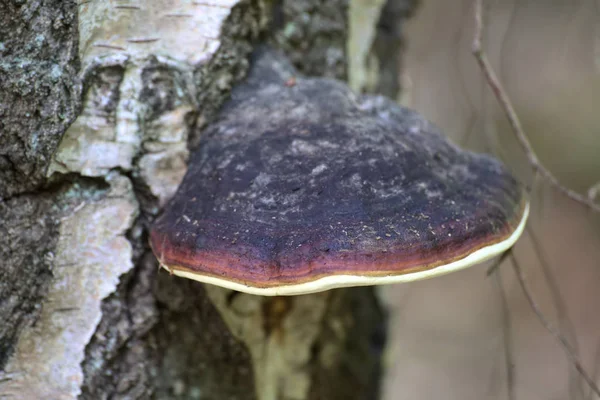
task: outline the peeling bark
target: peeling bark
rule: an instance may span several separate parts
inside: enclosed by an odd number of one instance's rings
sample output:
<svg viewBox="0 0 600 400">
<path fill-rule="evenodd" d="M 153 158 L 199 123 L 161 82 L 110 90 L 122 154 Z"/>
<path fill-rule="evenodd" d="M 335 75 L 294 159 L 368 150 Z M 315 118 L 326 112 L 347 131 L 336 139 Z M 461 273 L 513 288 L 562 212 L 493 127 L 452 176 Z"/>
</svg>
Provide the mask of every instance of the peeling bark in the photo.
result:
<svg viewBox="0 0 600 400">
<path fill-rule="evenodd" d="M 2 394 L 31 399 L 49 397 L 59 399 L 75 398 L 80 392 L 80 387 L 83 381 L 83 372 L 80 365 L 84 358 L 84 351 L 101 318 L 100 301 L 115 290 L 121 275 L 134 267 L 131 261 L 131 246 L 124 235 L 131 225 L 137 213 L 137 205 L 128 179 L 114 173 L 106 176 L 110 187 L 105 196 L 97 201 L 82 201 L 61 218 L 57 244 L 52 257 L 52 282 L 46 294 L 41 312 L 35 324 L 20 335 L 14 354 L 3 371 L 7 379 L 0 387 Z"/>
<path fill-rule="evenodd" d="M 69 215 L 71 211 L 84 202 L 95 201 L 104 196 L 105 187 L 102 183 L 88 180 L 77 179 L 64 182 L 60 185 L 47 189 L 42 193 L 36 195 L 30 194 L 18 196 L 0 203 L 0 261 L 0 315 L 3 322 L 0 326 L 0 371 L 4 368 L 19 336 L 24 328 L 33 324 L 39 317 L 52 280 L 56 266 L 55 258 L 61 220 Z"/>
</svg>

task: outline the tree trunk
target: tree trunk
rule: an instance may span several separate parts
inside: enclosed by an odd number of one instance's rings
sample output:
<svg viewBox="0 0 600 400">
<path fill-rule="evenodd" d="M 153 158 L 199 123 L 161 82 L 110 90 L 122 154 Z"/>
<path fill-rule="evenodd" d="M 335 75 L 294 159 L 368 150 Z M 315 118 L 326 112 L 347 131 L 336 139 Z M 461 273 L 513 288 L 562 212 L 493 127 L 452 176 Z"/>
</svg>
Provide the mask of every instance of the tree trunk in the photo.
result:
<svg viewBox="0 0 600 400">
<path fill-rule="evenodd" d="M 291 298 L 289 318 L 310 328 L 305 335 L 275 345 L 267 327 L 278 300 L 238 294 L 168 275 L 160 271 L 147 243 L 147 228 L 177 188 L 186 168 L 187 157 L 197 144 L 203 128 L 213 121 L 233 85 L 245 78 L 252 50 L 262 41 L 282 50 L 301 73 L 347 79 L 354 90 L 381 93 L 398 100 L 401 93 L 400 71 L 403 43 L 400 26 L 416 5 L 410 0 L 259 1 L 214 0 L 205 2 L 158 2 L 30 1 L 0 2 L 0 319 L 0 398 L 31 399 L 172 398 L 191 399 L 377 399 L 385 332 L 385 313 L 371 288 L 354 288 Z M 265 356 L 267 352 L 283 353 L 293 351 L 304 356 L 293 360 Z"/>
</svg>

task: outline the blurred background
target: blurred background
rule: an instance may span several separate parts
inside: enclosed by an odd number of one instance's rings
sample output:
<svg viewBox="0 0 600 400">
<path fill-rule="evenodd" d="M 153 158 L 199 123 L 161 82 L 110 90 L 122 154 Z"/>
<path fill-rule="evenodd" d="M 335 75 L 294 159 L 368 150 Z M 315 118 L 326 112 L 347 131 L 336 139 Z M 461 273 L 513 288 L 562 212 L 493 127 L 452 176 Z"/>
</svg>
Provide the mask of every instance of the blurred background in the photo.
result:
<svg viewBox="0 0 600 400">
<path fill-rule="evenodd" d="M 407 49 L 405 64 L 403 101 L 429 118 L 456 142 L 474 150 L 491 152 L 505 161 L 522 181 L 532 185 L 532 211 L 527 230 L 513 250 L 525 275 L 533 296 L 548 319 L 568 340 L 589 374 L 600 378 L 600 216 L 564 197 L 540 178 L 533 180 L 525 157 L 491 91 L 487 85 L 471 52 L 474 30 L 473 0 L 422 0 L 415 16 L 406 25 Z M 390 350 L 387 356 L 388 371 L 384 386 L 384 399 L 596 399 L 577 373 L 555 338 L 544 328 L 526 300 L 509 259 L 502 264 L 492 276 L 486 277 L 486 265 L 432 280 L 381 288 L 391 312 Z M 600 180 L 600 0 L 500 0 L 486 1 L 484 46 L 523 123 L 525 131 L 543 164 L 556 175 L 565 186 L 584 194 Z"/>
</svg>

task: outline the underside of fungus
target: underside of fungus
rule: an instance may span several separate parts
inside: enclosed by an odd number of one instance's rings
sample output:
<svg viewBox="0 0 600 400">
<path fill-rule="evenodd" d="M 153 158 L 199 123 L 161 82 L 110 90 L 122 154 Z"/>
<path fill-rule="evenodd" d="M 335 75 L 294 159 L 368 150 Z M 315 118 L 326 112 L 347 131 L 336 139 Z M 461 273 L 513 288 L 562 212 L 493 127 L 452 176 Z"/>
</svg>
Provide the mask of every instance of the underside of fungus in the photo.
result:
<svg viewBox="0 0 600 400">
<path fill-rule="evenodd" d="M 462 269 L 494 257 L 510 248 L 522 233 L 528 213 L 528 204 L 521 186 L 500 162 L 488 156 L 464 151 L 452 144 L 432 125 L 415 112 L 392 104 L 381 98 L 354 95 L 341 83 L 333 80 L 296 78 L 293 85 L 287 84 L 292 76 L 286 71 L 270 71 L 255 65 L 247 82 L 237 88 L 217 119 L 206 131 L 199 146 L 190 157 L 188 172 L 175 196 L 151 230 L 151 245 L 162 266 L 176 275 L 244 292 L 261 295 L 294 295 L 321 291 L 337 287 L 386 284 L 424 279 Z M 255 64 L 267 62 L 263 56 Z"/>
</svg>

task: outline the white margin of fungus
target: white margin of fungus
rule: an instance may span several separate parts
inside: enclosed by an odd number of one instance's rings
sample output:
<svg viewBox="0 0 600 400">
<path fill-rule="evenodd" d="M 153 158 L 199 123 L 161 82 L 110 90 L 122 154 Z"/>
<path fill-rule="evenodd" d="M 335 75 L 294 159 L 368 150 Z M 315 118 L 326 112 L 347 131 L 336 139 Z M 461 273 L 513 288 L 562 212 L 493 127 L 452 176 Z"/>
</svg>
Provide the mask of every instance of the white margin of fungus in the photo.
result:
<svg viewBox="0 0 600 400">
<path fill-rule="evenodd" d="M 458 271 L 483 262 L 501 254 L 513 246 L 523 232 L 529 213 L 530 206 L 528 202 L 525 207 L 521 221 L 510 237 L 498 243 L 481 248 L 461 259 L 447 264 L 438 266 L 430 270 L 420 271 L 399 275 L 375 276 L 338 275 L 328 276 L 312 281 L 299 284 L 265 288 L 248 286 L 240 283 L 214 277 L 202 275 L 169 267 L 161 263 L 161 267 L 178 276 L 250 294 L 266 296 L 299 295 L 319 292 L 340 287 L 369 286 L 409 282 L 432 278 Z"/>
</svg>

